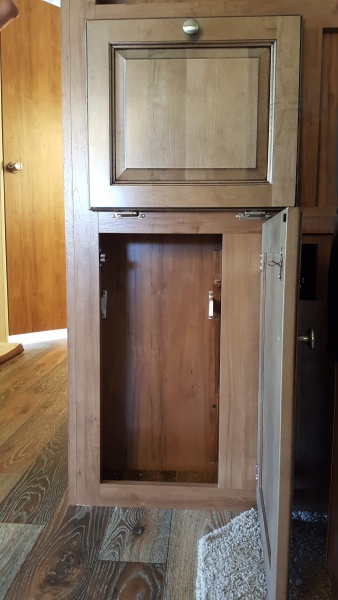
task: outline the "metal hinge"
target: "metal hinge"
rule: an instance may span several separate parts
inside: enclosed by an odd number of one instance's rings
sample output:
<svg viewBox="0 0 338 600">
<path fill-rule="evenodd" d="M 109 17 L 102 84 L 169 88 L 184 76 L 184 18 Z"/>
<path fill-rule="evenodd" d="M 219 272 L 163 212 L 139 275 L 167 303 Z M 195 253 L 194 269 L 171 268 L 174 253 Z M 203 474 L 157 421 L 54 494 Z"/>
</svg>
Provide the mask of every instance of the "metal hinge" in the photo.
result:
<svg viewBox="0 0 338 600">
<path fill-rule="evenodd" d="M 99 262 L 100 266 L 101 266 L 109 261 L 109 255 L 107 253 L 103 252 L 100 249 L 99 258 Z"/>
<path fill-rule="evenodd" d="M 249 209 L 251 210 L 246 210 L 242 213 L 237 214 L 236 217 L 237 218 L 241 219 L 256 220 L 264 219 L 268 219 L 272 216 L 264 210 L 256 209 Z"/>
<path fill-rule="evenodd" d="M 264 257 L 263 253 L 260 253 L 260 271 L 263 272 L 264 266 Z"/>
<path fill-rule="evenodd" d="M 256 465 L 256 473 L 255 477 L 256 481 L 258 481 L 259 475 L 259 468 L 257 464 Z"/>
<path fill-rule="evenodd" d="M 125 218 L 134 219 L 142 219 L 146 216 L 144 212 L 142 212 L 134 210 L 121 210 L 119 211 L 114 211 L 111 216 L 111 218 L 116 219 L 121 219 Z"/>
<path fill-rule="evenodd" d="M 102 319 L 106 319 L 107 315 L 107 290 L 103 290 L 102 292 L 101 299 L 101 315 Z"/>
</svg>

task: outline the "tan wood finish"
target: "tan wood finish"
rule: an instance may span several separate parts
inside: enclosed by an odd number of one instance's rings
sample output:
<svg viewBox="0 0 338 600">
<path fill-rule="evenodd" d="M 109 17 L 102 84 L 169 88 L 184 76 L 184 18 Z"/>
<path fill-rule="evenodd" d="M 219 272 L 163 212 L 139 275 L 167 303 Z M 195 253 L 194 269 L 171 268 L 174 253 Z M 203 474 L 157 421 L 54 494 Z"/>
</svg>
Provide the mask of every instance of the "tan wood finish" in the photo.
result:
<svg viewBox="0 0 338 600">
<path fill-rule="evenodd" d="M 116 236 L 107 235 L 100 238 L 100 249 L 108 253 L 110 260 L 101 267 L 101 291 L 108 291 L 107 318 L 101 321 L 101 365 L 102 381 L 101 416 L 102 424 L 101 443 L 102 479 L 114 479 L 111 473 L 115 470 L 182 471 L 212 472 L 213 443 L 218 431 L 218 422 L 212 416 L 217 410 L 217 393 L 219 382 L 215 380 L 214 364 L 219 364 L 219 348 L 212 345 L 216 337 L 212 332 L 220 326 L 220 307 L 215 302 L 213 319 L 208 319 L 208 293 L 215 290 L 214 253 L 220 248 L 221 236 L 134 235 Z M 186 302 L 187 297 L 193 298 L 192 304 Z"/>
<path fill-rule="evenodd" d="M 98 215 L 89 211 L 87 160 L 86 109 L 85 103 L 86 91 L 84 64 L 85 56 L 83 43 L 84 27 L 84 18 L 93 16 L 93 12 L 79 2 L 64 0 L 62 4 L 63 21 L 62 28 L 64 113 L 63 118 L 64 162 L 66 218 L 67 254 L 67 315 L 69 327 L 68 341 L 69 355 L 68 369 L 69 427 L 69 503 L 74 504 L 86 504 L 87 486 L 92 490 L 99 476 L 100 453 L 99 446 L 99 428 L 96 424 L 95 417 L 99 412 L 100 392 L 100 342 L 99 335 L 100 325 L 97 301 L 99 297 L 98 247 Z M 86 431 L 86 423 L 93 423 L 95 434 L 91 437 Z M 94 468 L 88 476 L 85 465 L 91 464 L 95 458 Z M 71 106 L 76 104 L 80 98 L 81 108 L 71 113 Z M 77 52 L 71 52 L 70 41 L 73 48 L 77 48 Z M 74 172 L 72 164 L 78 165 Z M 83 149 L 78 156 L 78 148 Z"/>
<path fill-rule="evenodd" d="M 324 32 L 323 41 L 322 77 L 321 100 L 320 125 L 319 148 L 318 177 L 318 182 L 317 201 L 319 206 L 331 206 L 337 209 L 338 205 L 338 192 L 336 178 L 336 163 L 338 120 L 338 30 L 330 32 Z"/>
<path fill-rule="evenodd" d="M 86 495 L 91 494 L 92 503 L 123 506 L 132 501 L 133 505 L 171 507 L 181 507 L 195 505 L 201 508 L 209 506 L 250 506 L 254 501 L 254 473 L 257 412 L 257 355 L 258 333 L 260 222 L 241 221 L 232 213 L 219 216 L 216 228 L 217 216 L 211 212 L 205 212 L 202 217 L 197 213 L 191 213 L 188 218 L 182 213 L 183 233 L 194 233 L 199 230 L 222 234 L 224 228 L 222 253 L 228 267 L 223 273 L 222 278 L 225 283 L 225 294 L 222 300 L 224 315 L 223 346 L 228 346 L 232 338 L 236 344 L 240 340 L 243 364 L 232 361 L 225 350 L 220 365 L 227 365 L 223 374 L 221 369 L 220 403 L 223 407 L 221 413 L 220 438 L 226 446 L 220 453 L 219 475 L 220 481 L 219 488 L 213 485 L 186 483 L 175 483 L 175 495 L 171 494 L 172 484 L 123 481 L 104 483 L 95 489 L 99 482 L 96 475 L 90 488 L 87 483 Z M 157 232 L 166 235 L 175 224 L 175 212 L 162 215 L 149 214 L 143 219 L 109 219 L 109 232 L 137 233 L 139 226 L 141 235 Z M 123 256 L 122 246 L 125 235 L 116 247 L 106 247 L 105 242 L 112 244 L 110 236 L 101 236 L 100 244 L 102 251 L 107 251 L 115 263 L 118 255 Z M 93 423 L 86 421 L 86 437 L 95 439 L 99 413 L 97 408 Z M 164 256 L 155 268 L 158 255 L 147 250 L 142 257 L 142 264 L 155 260 L 153 268 L 158 269 L 163 261 L 169 259 Z M 111 353 L 105 343 L 102 361 L 110 369 L 109 357 Z M 241 302 L 249 297 L 253 299 L 252 309 L 246 306 L 245 315 L 241 317 L 244 306 Z M 95 453 L 88 454 L 87 469 L 90 463 L 94 475 Z M 255 235 L 236 235 L 242 226 L 244 231 L 254 231 Z M 245 379 L 241 373 L 241 384 L 238 375 L 244 367 L 246 372 Z M 238 427 L 244 430 L 240 437 L 235 433 Z M 247 344 L 247 333 L 249 329 L 252 342 Z M 229 391 L 232 387 L 237 393 L 237 398 L 234 391 L 230 401 Z M 117 333 L 116 320 L 113 329 L 115 342 Z M 77 424 L 78 436 L 82 436 L 81 425 Z M 117 343 L 118 352 L 123 354 L 121 344 Z M 145 467 L 154 469 L 159 466 L 149 464 Z M 103 423 L 111 417 L 103 416 Z M 152 428 L 156 440 L 157 429 Z M 101 268 L 102 274 L 109 263 Z M 173 240 L 181 239 L 174 235 Z M 122 289 L 119 283 L 116 289 Z M 143 303 L 140 299 L 140 311 Z M 238 320 L 238 326 L 232 329 Z M 244 440 L 244 449 L 240 446 Z"/>
<path fill-rule="evenodd" d="M 261 297 L 259 409 L 257 499 L 268 588 L 268 599 L 287 598 L 288 579 L 293 461 L 293 433 L 295 382 L 295 365 L 298 286 L 298 263 L 300 219 L 298 209 L 289 209 L 276 216 L 263 226 L 262 243 L 263 263 Z"/>
<path fill-rule="evenodd" d="M 316 198 L 318 167 L 318 155 L 319 147 L 318 143 L 320 114 L 320 97 L 323 31 L 315 22 L 312 26 L 307 27 L 304 25 L 302 42 L 303 46 L 302 58 L 303 62 L 302 71 L 303 74 L 302 79 L 301 124 L 300 147 L 299 167 L 300 171 L 299 178 L 299 196 L 302 207 L 308 206 L 312 206 L 316 204 Z"/>
<path fill-rule="evenodd" d="M 335 228 L 336 218 L 336 209 L 335 205 L 330 207 L 301 207 L 302 215 L 302 234 L 333 234 Z"/>
<path fill-rule="evenodd" d="M 284 0 L 282 4 L 277 1 L 260 0 L 254 3 L 247 0 L 234 0 L 230 3 L 222 1 L 207 2 L 206 0 L 198 3 L 190 2 L 161 1 L 148 3 L 140 1 L 131 2 L 127 1 L 116 4 L 98 4 L 95 8 L 95 18 L 104 19 L 113 19 L 170 17 L 203 16 L 219 16 L 280 15 L 300 14 L 303 18 L 302 35 L 302 65 L 301 86 L 302 90 L 300 120 L 299 190 L 298 191 L 299 201 L 302 206 L 314 206 L 318 205 L 317 194 L 317 186 L 319 139 L 319 125 L 321 117 L 320 89 L 322 78 L 322 41 L 324 37 L 338 27 L 338 12 L 336 3 L 332 0 L 327 0 L 319 5 L 317 0 L 297 0 L 296 4 L 290 0 Z M 335 140 L 335 128 L 330 131 L 330 136 Z"/>
<path fill-rule="evenodd" d="M 7 342 L 8 336 L 8 313 L 7 290 L 7 280 L 6 257 L 5 223 L 4 187 L 3 175 L 3 171 L 1 171 L 0 178 L 0 342 Z M 0 155 L 1 161 L 3 164 L 3 151 L 2 128 L 0 130 Z M 2 114 L 1 99 L 0 97 L 0 115 Z"/>
<path fill-rule="evenodd" d="M 241 16 L 254 15 L 275 15 L 305 14 L 308 19 L 322 23 L 325 18 L 337 16 L 337 7 L 334 0 L 326 0 L 324 10 L 323 6 L 319 6 L 317 0 L 297 0 L 297 5 L 291 0 L 284 0 L 282 5 L 276 0 L 259 0 L 253 5 L 250 0 L 234 0 L 230 3 L 225 0 L 213 0 L 212 4 L 206 0 L 202 0 L 198 3 L 178 0 L 159 0 L 155 2 L 144 0 L 118 0 L 118 2 L 97 2 L 91 0 L 87 3 L 95 18 L 99 19 L 122 18 L 134 18 L 186 16 L 190 15 L 195 17 L 204 16 L 237 15 Z M 331 27 L 336 26 L 333 21 Z"/>
<path fill-rule="evenodd" d="M 144 233 L 217 233 L 221 227 L 223 232 L 242 233 L 261 233 L 261 220 L 249 220 L 238 218 L 237 215 L 244 213 L 243 209 L 236 211 L 204 211 L 199 213 L 195 211 L 193 222 L 191 220 L 191 212 L 187 211 L 154 212 L 148 210 L 144 219 L 135 219 L 133 232 Z M 336 214 L 335 207 L 302 207 L 302 234 L 332 234 L 335 228 Z M 115 213 L 107 212 L 99 212 L 99 232 L 104 233 L 117 232 L 122 233 L 131 231 L 131 220 L 120 218 L 116 220 Z M 268 210 L 272 217 L 277 212 Z"/>
<path fill-rule="evenodd" d="M 65 328 L 65 265 L 61 125 L 61 102 L 60 57 L 60 11 L 49 3 L 18 0 L 20 17 L 1 33 L 3 143 L 4 147 L 4 159 L 7 269 L 8 279 L 9 334 Z M 10 173 L 6 167 L 10 161 L 21 161 L 24 170 L 16 174 Z"/>
<path fill-rule="evenodd" d="M 116 135 L 116 181 L 157 181 L 253 179 L 266 180 L 267 172 L 268 123 L 267 105 L 270 55 L 268 48 L 246 49 L 232 48 L 180 48 L 173 49 L 116 50 L 115 55 Z M 209 115 L 209 119 L 200 119 L 204 115 Z M 265 90 L 258 92 L 265 84 Z"/>
<path fill-rule="evenodd" d="M 259 322 L 260 274 L 259 270 L 261 239 L 261 234 L 250 235 L 244 234 L 225 234 L 223 238 L 223 287 L 222 291 L 221 356 L 219 450 L 219 485 L 228 488 L 255 490 L 255 474 L 257 439 L 257 419 Z"/>
<path fill-rule="evenodd" d="M 144 218 L 116 218 L 115 213 L 107 212 L 99 212 L 99 229 L 100 233 L 139 233 L 156 234 L 160 233 L 183 234 L 199 234 L 236 233 L 240 234 L 251 233 L 261 233 L 262 225 L 262 221 L 239 218 L 237 215 L 243 214 L 243 210 L 240 209 L 236 211 L 219 211 L 213 210 L 205 211 L 178 211 L 172 210 L 164 212 L 157 211 L 146 211 Z"/>
<path fill-rule="evenodd" d="M 99 427 L 96 419 L 99 409 L 99 313 L 98 309 L 99 287 L 97 262 L 98 250 L 98 222 L 102 231 L 111 231 L 110 216 L 105 214 L 98 215 L 89 212 L 87 135 L 86 112 L 85 51 L 85 19 L 124 19 L 178 17 L 185 18 L 189 15 L 198 17 L 301 13 L 303 17 L 303 35 L 307 40 L 303 47 L 303 55 L 309 53 L 315 60 L 323 29 L 338 27 L 338 12 L 335 0 L 325 0 L 323 4 L 315 0 L 286 0 L 282 3 L 268 0 L 242 0 L 206 2 L 158 2 L 100 5 L 82 0 L 62 0 L 63 26 L 65 113 L 65 171 L 66 177 L 68 250 L 70 374 L 70 498 L 72 502 L 85 503 L 90 501 L 114 505 L 111 488 L 104 485 L 97 489 L 99 469 Z M 312 172 L 318 156 L 319 116 L 318 89 L 310 95 L 311 86 L 318 88 L 321 78 L 319 62 L 309 58 L 302 72 L 303 106 L 308 108 L 301 113 L 300 131 L 301 143 L 300 153 L 299 198 L 303 206 L 316 207 L 316 181 L 311 177 L 312 182 L 305 193 L 304 182 Z M 130 483 L 125 486 L 120 484 L 118 491 L 122 502 L 146 500 L 152 506 L 164 506 L 165 498 L 173 494 L 173 486 L 166 484 L 159 495 L 159 487 L 149 483 L 141 485 Z M 212 504 L 245 506 L 243 490 L 231 491 L 225 499 L 215 488 L 203 493 L 203 500 L 199 496 L 199 502 L 209 508 Z M 183 215 L 183 225 L 179 221 L 179 216 L 168 226 L 174 234 L 176 224 L 179 232 L 203 231 L 217 233 L 214 225 L 207 231 L 201 214 L 196 216 L 195 226 L 189 225 L 188 215 Z M 332 226 L 331 213 L 323 220 L 316 220 L 316 213 L 310 213 L 307 233 L 316 233 L 316 226 L 321 227 L 320 232 L 328 232 Z M 187 486 L 175 491 L 178 505 L 188 505 L 190 497 L 200 488 Z M 236 193 L 233 198 L 238 206 L 243 206 L 250 201 L 250 197 Z M 170 199 L 163 193 L 159 200 L 161 206 L 166 207 Z M 126 225 L 120 222 L 113 226 L 120 232 L 126 231 Z M 190 191 L 190 206 L 194 206 L 196 189 Z M 161 226 L 153 221 L 154 232 L 161 233 Z M 263 206 L 267 199 L 258 191 Z M 106 570 L 104 581 L 112 581 Z M 203 199 L 199 198 L 199 206 L 203 206 Z M 96 131 L 98 138 L 102 132 Z"/>
<path fill-rule="evenodd" d="M 154 244 L 158 238 L 152 235 L 177 231 L 179 221 L 182 233 L 209 232 L 223 234 L 222 260 L 227 264 L 222 270 L 222 279 L 225 291 L 222 297 L 222 339 L 220 403 L 219 489 L 204 485 L 197 486 L 193 495 L 184 484 L 181 490 L 175 489 L 175 496 L 168 497 L 168 490 L 163 482 L 153 485 L 149 482 L 146 489 L 131 481 L 103 483 L 100 487 L 101 502 L 108 504 L 114 503 L 121 506 L 133 495 L 133 505 L 160 506 L 187 506 L 186 501 L 200 507 L 209 506 L 208 502 L 218 506 L 221 496 L 229 508 L 234 507 L 233 490 L 240 503 L 246 502 L 249 506 L 254 500 L 256 447 L 258 363 L 259 264 L 261 221 L 250 222 L 236 218 L 236 213 L 217 214 L 210 212 L 198 213 L 148 213 L 144 219 L 112 219 L 110 215 L 100 215 L 100 220 L 107 224 L 105 230 L 111 233 L 141 233 L 140 240 L 147 240 L 144 234 L 151 233 Z M 118 356 L 123 357 L 123 343 L 116 341 L 122 339 L 115 316 L 110 325 L 112 333 L 104 334 L 103 359 L 104 370 L 103 391 L 111 386 L 112 376 L 110 357 L 112 352 L 106 344 L 113 338 L 119 349 Z M 111 261 L 116 262 L 118 256 L 126 256 L 120 241 L 119 246 L 112 245 L 112 235 L 100 238 L 100 250 L 108 252 Z M 161 251 L 161 261 L 158 252 L 154 253 L 146 247 L 138 262 L 143 265 L 150 261 L 162 269 L 166 261 L 177 265 Z M 132 301 L 141 311 L 144 304 L 142 288 L 132 293 Z M 119 450 L 119 437 L 110 435 L 116 446 L 112 456 L 128 456 L 127 448 Z M 240 343 L 242 359 L 233 361 L 231 348 Z M 108 299 L 114 289 L 122 290 L 123 286 L 110 277 Z M 116 419 L 108 413 L 102 415 L 104 425 Z M 127 360 L 116 369 L 120 373 L 131 363 Z M 108 301 L 108 320 L 116 312 Z M 102 282 L 102 289 L 108 285 L 109 269 Z M 173 469 L 184 468 L 177 463 L 165 467 Z M 119 307 L 119 322 L 126 307 Z M 184 438 L 190 439 L 189 428 L 185 428 Z M 136 407 L 123 417 L 135 415 Z M 246 303 L 248 296 L 252 299 L 251 309 Z M 157 308 L 149 309 L 149 315 L 156 314 Z M 108 268 L 108 263 L 101 267 L 101 274 Z M 156 439 L 159 429 L 152 427 Z M 142 359 L 142 353 L 137 352 L 138 362 Z M 158 468 L 162 465 L 148 465 L 148 468 Z M 175 400 L 175 394 L 171 394 L 171 405 Z M 150 429 L 143 426 L 137 429 L 141 431 Z M 133 262 L 126 257 L 130 269 Z M 182 238 L 173 235 L 173 242 Z M 158 279 L 154 269 L 154 282 Z M 159 458 L 161 453 L 156 451 L 155 456 Z M 150 351 L 145 351 L 145 357 L 149 356 Z M 137 304 L 133 301 L 135 297 L 139 298 Z M 120 423 L 118 432 L 124 427 Z M 255 234 L 247 236 L 247 231 Z M 146 399 L 150 394 L 142 394 Z M 194 443 L 194 453 L 198 449 Z M 125 411 L 122 406 L 118 412 Z M 160 430 L 164 426 L 159 422 Z M 149 324 L 144 330 L 149 331 Z M 132 330 L 136 332 L 135 323 Z M 178 322 L 175 316 L 173 323 Z"/>
<path fill-rule="evenodd" d="M 299 58 L 299 19 L 295 17 L 200 19 L 201 32 L 196 42 L 186 37 L 180 19 L 132 21 L 92 21 L 87 24 L 89 161 L 91 201 L 91 207 L 162 208 L 293 205 L 295 201 L 298 108 Z M 111 99 L 109 92 L 109 79 L 112 87 Z M 111 45 L 111 57 L 106 51 Z M 245 48 L 235 48 L 240 44 Z"/>
</svg>

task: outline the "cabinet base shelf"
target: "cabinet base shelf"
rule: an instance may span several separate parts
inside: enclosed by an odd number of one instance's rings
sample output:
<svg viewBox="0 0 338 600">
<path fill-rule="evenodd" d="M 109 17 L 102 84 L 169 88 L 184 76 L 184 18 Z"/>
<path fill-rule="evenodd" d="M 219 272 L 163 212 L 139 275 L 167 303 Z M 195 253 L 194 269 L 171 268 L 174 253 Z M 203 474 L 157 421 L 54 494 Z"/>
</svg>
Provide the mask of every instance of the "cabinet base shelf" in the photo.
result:
<svg viewBox="0 0 338 600">
<path fill-rule="evenodd" d="M 144 470 L 105 470 L 102 474 L 102 484 L 111 481 L 133 481 L 162 482 L 193 483 L 217 483 L 217 472 L 215 471 L 206 472 L 161 470 L 154 471 Z"/>
</svg>

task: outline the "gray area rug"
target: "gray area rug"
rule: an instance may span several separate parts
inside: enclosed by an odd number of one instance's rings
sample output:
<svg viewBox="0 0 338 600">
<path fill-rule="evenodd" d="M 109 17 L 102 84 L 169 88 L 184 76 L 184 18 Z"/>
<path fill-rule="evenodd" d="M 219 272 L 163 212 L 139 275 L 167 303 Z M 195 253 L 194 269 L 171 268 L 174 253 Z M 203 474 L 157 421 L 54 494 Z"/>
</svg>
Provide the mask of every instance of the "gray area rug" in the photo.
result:
<svg viewBox="0 0 338 600">
<path fill-rule="evenodd" d="M 199 542 L 196 587 L 196 600 L 267 600 L 267 592 L 258 516 L 256 509 L 251 509 L 234 518 L 229 524 L 206 535 Z M 326 518 L 309 513 L 298 512 L 293 514 L 290 581 L 290 600 L 330 600 L 330 583 L 325 571 Z"/>
</svg>

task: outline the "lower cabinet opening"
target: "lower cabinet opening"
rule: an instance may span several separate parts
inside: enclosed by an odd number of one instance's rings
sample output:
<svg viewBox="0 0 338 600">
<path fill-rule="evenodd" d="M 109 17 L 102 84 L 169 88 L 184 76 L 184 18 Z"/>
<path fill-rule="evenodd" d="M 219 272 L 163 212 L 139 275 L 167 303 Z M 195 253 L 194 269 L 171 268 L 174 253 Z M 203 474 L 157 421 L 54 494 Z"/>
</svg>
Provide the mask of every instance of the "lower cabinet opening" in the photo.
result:
<svg viewBox="0 0 338 600">
<path fill-rule="evenodd" d="M 135 481 L 193 483 L 218 483 L 218 426 L 221 283 L 222 266 L 221 261 L 222 235 L 100 234 L 100 250 L 104 258 L 100 269 L 101 303 L 101 481 Z"/>
</svg>

